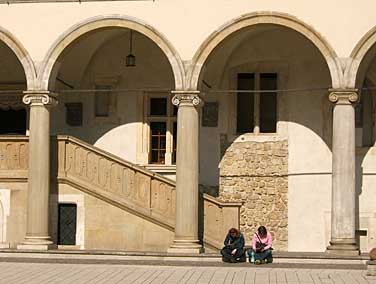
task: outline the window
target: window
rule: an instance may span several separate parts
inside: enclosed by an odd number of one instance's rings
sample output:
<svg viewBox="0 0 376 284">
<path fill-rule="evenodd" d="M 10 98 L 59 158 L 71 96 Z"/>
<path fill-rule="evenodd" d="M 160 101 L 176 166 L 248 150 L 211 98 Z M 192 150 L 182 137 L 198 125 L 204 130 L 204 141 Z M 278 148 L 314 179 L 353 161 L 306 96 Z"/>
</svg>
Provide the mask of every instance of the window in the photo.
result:
<svg viewBox="0 0 376 284">
<path fill-rule="evenodd" d="M 166 163 L 165 162 L 166 142 L 166 122 L 151 122 L 150 124 L 151 140 L 151 163 L 162 164 Z"/>
<path fill-rule="evenodd" d="M 277 111 L 277 92 L 260 92 L 260 132 L 267 133 L 276 133 Z M 277 73 L 260 73 L 260 90 L 265 91 L 263 90 L 269 91 L 277 89 Z"/>
<path fill-rule="evenodd" d="M 355 110 L 355 115 L 356 137 L 356 147 L 372 146 L 374 143 L 374 107 L 374 86 L 371 81 L 367 78 L 365 81 L 363 87 L 365 89 L 361 91 L 358 102 L 354 104 Z"/>
<path fill-rule="evenodd" d="M 147 118 L 150 132 L 149 151 L 149 164 L 160 164 L 171 165 L 176 163 L 176 133 L 177 129 L 176 124 L 176 120 L 177 108 L 172 105 L 170 96 L 159 97 L 151 96 L 148 99 L 148 116 Z"/>
<path fill-rule="evenodd" d="M 21 109 L 17 110 L 11 109 L 6 110 L 0 109 L 0 121 L 5 122 L 1 124 L 0 129 L 0 135 L 15 135 L 13 134 L 21 135 L 25 135 L 26 133 L 27 118 L 27 114 L 25 109 Z"/>
<path fill-rule="evenodd" d="M 150 101 L 150 116 L 166 116 L 167 114 L 167 98 L 151 98 Z"/>
<path fill-rule="evenodd" d="M 261 133 L 276 133 L 277 113 L 277 92 L 273 92 L 277 89 L 277 82 L 278 78 L 276 73 L 237 73 L 237 88 L 239 91 L 237 94 L 237 133 L 243 133 L 252 132 L 256 134 Z M 253 92 L 245 92 L 248 90 Z"/>
<path fill-rule="evenodd" d="M 239 133 L 252 132 L 254 125 L 254 93 L 238 92 L 237 97 L 237 132 Z M 242 91 L 245 90 L 255 90 L 255 78 L 254 74 L 248 73 L 238 73 L 238 85 L 237 89 Z"/>
<path fill-rule="evenodd" d="M 110 98 L 112 87 L 113 86 L 107 85 L 96 85 L 95 100 L 95 116 L 98 117 L 107 117 L 109 116 L 110 104 Z"/>
</svg>

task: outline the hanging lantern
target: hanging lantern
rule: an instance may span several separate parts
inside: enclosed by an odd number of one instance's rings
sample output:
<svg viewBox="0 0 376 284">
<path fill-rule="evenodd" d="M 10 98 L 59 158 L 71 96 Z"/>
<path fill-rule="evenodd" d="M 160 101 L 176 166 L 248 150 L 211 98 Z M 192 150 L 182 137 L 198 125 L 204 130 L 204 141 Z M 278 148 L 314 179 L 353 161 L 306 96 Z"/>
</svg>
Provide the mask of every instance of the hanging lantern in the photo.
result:
<svg viewBox="0 0 376 284">
<path fill-rule="evenodd" d="M 134 31 L 130 30 L 130 34 L 129 51 L 130 51 L 128 55 L 126 57 L 126 67 L 134 67 L 136 64 L 136 58 L 132 53 L 132 47 L 133 41 L 132 43 L 133 37 L 133 32 Z"/>
</svg>

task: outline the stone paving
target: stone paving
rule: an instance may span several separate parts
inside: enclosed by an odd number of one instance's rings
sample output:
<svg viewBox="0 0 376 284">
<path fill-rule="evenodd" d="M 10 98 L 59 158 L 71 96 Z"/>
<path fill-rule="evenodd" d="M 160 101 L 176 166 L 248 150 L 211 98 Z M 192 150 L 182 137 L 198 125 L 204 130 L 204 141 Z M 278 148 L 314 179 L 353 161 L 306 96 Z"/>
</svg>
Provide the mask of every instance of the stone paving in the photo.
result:
<svg viewBox="0 0 376 284">
<path fill-rule="evenodd" d="M 173 266 L 131 265 L 85 264 L 30 263 L 0 262 L 0 284 L 31 284 L 60 283 L 95 284 L 104 283 L 108 284 L 123 283 L 142 284 L 171 284 L 175 283 L 194 284 L 204 284 L 209 283 L 213 284 L 228 283 L 236 284 L 249 283 L 256 284 L 260 283 L 265 284 L 289 283 L 300 284 L 340 284 L 368 284 L 376 284 L 376 277 L 366 276 L 366 270 L 336 269 L 315 269 L 281 268 L 271 267 L 266 265 L 261 267 L 252 266 L 244 267 L 233 267 Z"/>
</svg>

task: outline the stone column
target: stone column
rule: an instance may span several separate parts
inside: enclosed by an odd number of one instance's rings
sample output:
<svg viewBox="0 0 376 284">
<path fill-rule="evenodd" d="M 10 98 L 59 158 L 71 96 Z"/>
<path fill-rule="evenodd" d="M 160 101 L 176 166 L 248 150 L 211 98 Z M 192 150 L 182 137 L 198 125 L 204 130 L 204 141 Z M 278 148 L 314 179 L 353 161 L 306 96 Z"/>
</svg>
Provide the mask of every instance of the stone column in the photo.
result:
<svg viewBox="0 0 376 284">
<path fill-rule="evenodd" d="M 355 90 L 332 90 L 329 96 L 329 100 L 334 103 L 333 116 L 333 130 L 332 153 L 332 197 L 331 220 L 331 238 L 330 245 L 326 251 L 330 253 L 344 255 L 359 255 L 359 250 L 356 245 L 355 234 L 355 198 L 356 196 L 355 185 L 355 110 L 353 104 L 357 102 L 358 96 Z"/>
<path fill-rule="evenodd" d="M 29 130 L 29 160 L 28 183 L 27 220 L 27 224 L 25 240 L 16 247 L 19 249 L 27 249 L 46 250 L 52 247 L 52 242 L 49 235 L 49 199 L 50 177 L 50 121 L 49 106 L 56 104 L 56 99 L 47 91 L 26 91 L 22 101 L 26 104 L 30 105 Z"/>
<path fill-rule="evenodd" d="M 199 116 L 198 107 L 201 102 L 199 95 L 199 91 L 174 91 L 173 104 L 178 106 L 177 125 L 177 148 L 176 183 L 176 211 L 175 234 L 174 242 L 168 250 L 168 252 L 177 253 L 200 253 L 203 247 L 199 244 L 198 235 L 198 209 L 199 189 L 198 185 L 199 181 Z"/>
</svg>

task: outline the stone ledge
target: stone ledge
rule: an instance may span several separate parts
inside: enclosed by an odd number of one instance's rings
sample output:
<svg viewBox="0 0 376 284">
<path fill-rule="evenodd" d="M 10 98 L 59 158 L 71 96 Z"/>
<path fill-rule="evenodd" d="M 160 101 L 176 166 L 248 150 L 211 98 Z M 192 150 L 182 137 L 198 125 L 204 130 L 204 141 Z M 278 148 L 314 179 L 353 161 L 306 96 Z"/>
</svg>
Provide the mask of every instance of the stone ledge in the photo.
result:
<svg viewBox="0 0 376 284">
<path fill-rule="evenodd" d="M 12 262 L 20 260 L 24 262 L 37 260 L 41 262 L 46 261 L 51 261 L 62 262 L 70 260 L 80 262 L 80 261 L 99 262 L 110 261 L 115 263 L 120 262 L 136 261 L 141 262 L 154 262 L 158 263 L 167 262 L 181 262 L 218 263 L 222 263 L 222 256 L 218 253 L 186 254 L 159 252 L 137 252 L 115 251 L 83 250 L 60 250 L 38 251 L 27 250 L 5 249 L 0 249 L 0 261 L 8 261 Z M 329 255 L 325 253 L 303 252 L 273 252 L 274 263 L 286 265 L 293 264 L 334 265 L 362 265 L 366 270 L 366 263 L 369 258 L 369 254 L 363 254 L 359 256 L 351 257 L 346 257 L 334 255 Z"/>
<path fill-rule="evenodd" d="M 231 264 L 229 263 L 224 263 L 220 260 L 216 261 L 205 261 L 198 259 L 190 259 L 188 260 L 183 258 L 165 259 L 142 259 L 131 257 L 127 259 L 107 258 L 100 257 L 94 258 L 60 258 L 52 256 L 47 257 L 36 257 L 32 258 L 28 257 L 0 257 L 0 262 L 23 263 L 42 263 L 65 264 L 95 264 L 118 265 L 138 265 L 171 266 L 187 266 L 210 267 L 245 267 L 249 268 L 256 267 L 248 262 Z M 283 263 L 275 261 L 271 264 L 257 266 L 257 268 L 276 268 L 313 269 L 335 269 L 358 270 L 366 270 L 367 266 L 365 264 L 351 263 L 326 263 L 321 261 L 317 263 L 305 262 L 300 263 L 288 262 Z"/>
<path fill-rule="evenodd" d="M 36 243 L 34 244 L 28 243 L 24 243 L 26 244 L 21 244 L 17 245 L 17 249 L 19 250 L 26 251 L 45 251 L 57 249 L 57 245 L 51 244 L 40 244 Z"/>
<path fill-rule="evenodd" d="M 0 249 L 0 257 L 2 253 L 12 253 L 16 254 L 27 253 L 50 254 L 68 254 L 79 255 L 77 254 L 86 255 L 111 255 L 144 256 L 198 256 L 195 254 L 173 254 L 165 252 L 152 252 L 130 251 L 108 250 L 95 250 L 69 249 L 54 249 L 46 251 L 32 250 L 21 250 L 13 248 L 7 249 Z M 273 258 L 292 258 L 325 259 L 347 259 L 370 260 L 369 253 L 363 253 L 359 255 L 355 256 L 344 256 L 327 254 L 326 252 L 296 252 L 278 251 L 274 250 L 273 253 Z M 221 257 L 220 252 L 216 253 L 204 253 L 200 254 L 200 257 L 210 258 Z M 247 246 L 246 249 L 250 249 Z"/>
</svg>

